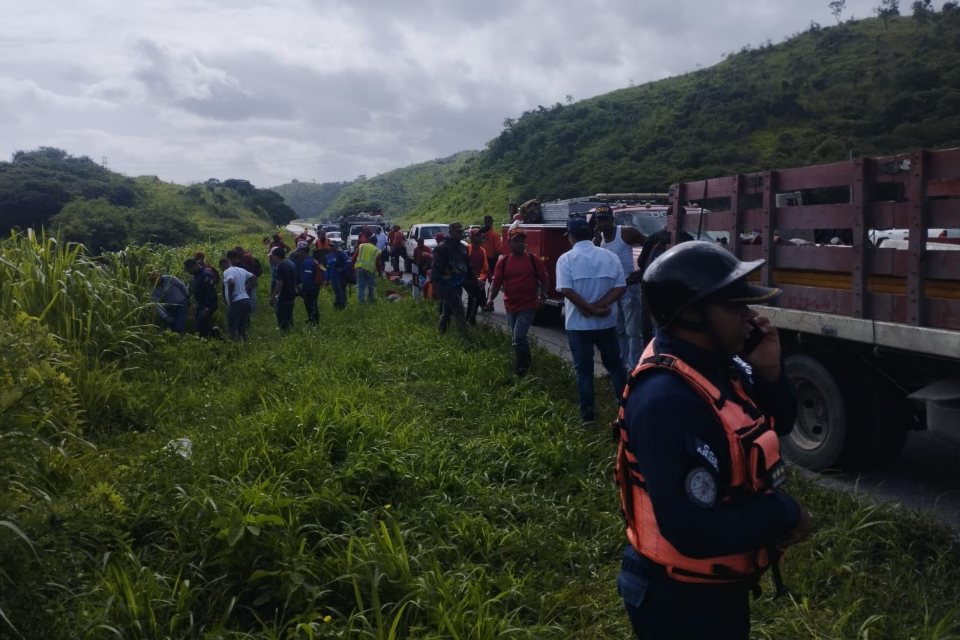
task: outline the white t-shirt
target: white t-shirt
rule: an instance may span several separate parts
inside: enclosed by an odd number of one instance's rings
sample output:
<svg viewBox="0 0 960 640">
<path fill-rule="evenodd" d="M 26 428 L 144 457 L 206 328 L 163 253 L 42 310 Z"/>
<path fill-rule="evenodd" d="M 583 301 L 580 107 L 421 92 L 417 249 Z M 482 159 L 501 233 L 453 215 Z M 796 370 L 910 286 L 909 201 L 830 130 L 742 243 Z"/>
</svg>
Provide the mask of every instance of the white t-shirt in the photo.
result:
<svg viewBox="0 0 960 640">
<path fill-rule="evenodd" d="M 223 271 L 223 277 L 224 297 L 228 305 L 233 302 L 244 299 L 250 299 L 246 289 L 246 284 L 248 280 L 253 275 L 246 270 L 237 266 L 233 266 Z M 229 285 L 230 281 L 234 283 L 234 288 L 232 297 L 231 298 Z"/>
</svg>

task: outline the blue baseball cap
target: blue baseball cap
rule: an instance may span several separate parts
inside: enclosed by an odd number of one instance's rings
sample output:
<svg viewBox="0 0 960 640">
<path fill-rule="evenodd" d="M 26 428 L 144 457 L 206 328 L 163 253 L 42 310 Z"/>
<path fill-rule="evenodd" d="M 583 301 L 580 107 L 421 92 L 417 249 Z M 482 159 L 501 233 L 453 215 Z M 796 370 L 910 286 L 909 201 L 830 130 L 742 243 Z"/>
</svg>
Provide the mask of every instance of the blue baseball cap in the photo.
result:
<svg viewBox="0 0 960 640">
<path fill-rule="evenodd" d="M 569 219 L 566 226 L 567 234 L 571 234 L 575 236 L 580 236 L 590 229 L 589 221 L 582 217 L 575 217 Z"/>
</svg>

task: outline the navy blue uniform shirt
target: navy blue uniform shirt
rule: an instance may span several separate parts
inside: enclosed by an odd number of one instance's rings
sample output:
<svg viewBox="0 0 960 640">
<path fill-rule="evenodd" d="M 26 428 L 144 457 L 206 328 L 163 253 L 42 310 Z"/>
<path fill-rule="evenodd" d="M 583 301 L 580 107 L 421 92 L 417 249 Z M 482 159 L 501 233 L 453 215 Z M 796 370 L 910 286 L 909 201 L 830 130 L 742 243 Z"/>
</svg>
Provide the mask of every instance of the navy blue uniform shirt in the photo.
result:
<svg viewBox="0 0 960 640">
<path fill-rule="evenodd" d="M 727 437 L 715 413 L 701 396 L 679 375 L 668 371 L 647 371 L 630 392 L 625 410 L 629 449 L 635 456 L 644 479 L 661 533 L 678 551 L 690 557 L 705 558 L 757 550 L 771 545 L 799 523 L 801 509 L 792 498 L 780 490 L 761 495 L 740 495 L 727 502 L 719 501 L 709 508 L 699 504 L 687 494 L 686 475 L 696 468 L 706 469 L 716 481 L 719 496 L 724 496 L 729 485 L 730 459 Z M 772 384 L 750 379 L 747 368 L 738 366 L 734 360 L 709 353 L 685 341 L 657 332 L 658 352 L 675 355 L 697 370 L 721 390 L 725 397 L 735 397 L 731 383 L 731 367 L 738 367 L 747 392 L 761 410 L 774 417 L 777 433 L 783 435 L 792 428 L 796 411 L 793 389 L 785 374 Z M 651 576 L 664 574 L 651 562 L 646 562 Z"/>
</svg>

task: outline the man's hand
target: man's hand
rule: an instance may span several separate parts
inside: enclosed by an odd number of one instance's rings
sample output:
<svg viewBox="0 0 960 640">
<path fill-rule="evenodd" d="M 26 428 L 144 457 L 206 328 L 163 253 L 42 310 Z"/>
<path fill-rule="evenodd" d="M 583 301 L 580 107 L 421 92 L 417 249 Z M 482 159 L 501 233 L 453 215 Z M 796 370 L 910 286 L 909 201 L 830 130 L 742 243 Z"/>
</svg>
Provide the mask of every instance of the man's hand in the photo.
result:
<svg viewBox="0 0 960 640">
<path fill-rule="evenodd" d="M 609 316 L 611 311 L 609 306 L 605 305 L 590 305 L 590 315 L 601 317 Z"/>
<path fill-rule="evenodd" d="M 756 328 L 764 334 L 762 341 L 748 354 L 742 356 L 743 360 L 749 364 L 757 377 L 767 382 L 772 382 L 778 379 L 782 373 L 781 362 L 781 347 L 777 328 L 773 325 L 767 317 L 757 316 L 752 321 Z"/>
</svg>

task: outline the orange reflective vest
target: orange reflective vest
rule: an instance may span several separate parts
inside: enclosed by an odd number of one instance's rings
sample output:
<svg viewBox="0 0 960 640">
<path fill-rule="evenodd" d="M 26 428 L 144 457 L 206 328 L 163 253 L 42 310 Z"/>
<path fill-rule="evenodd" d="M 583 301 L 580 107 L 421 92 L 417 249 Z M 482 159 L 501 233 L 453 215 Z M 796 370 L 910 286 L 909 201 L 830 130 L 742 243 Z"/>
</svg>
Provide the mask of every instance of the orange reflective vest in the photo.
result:
<svg viewBox="0 0 960 640">
<path fill-rule="evenodd" d="M 734 493 L 762 493 L 780 485 L 785 477 L 772 417 L 764 416 L 747 394 L 739 380 L 731 381 L 737 398 L 726 398 L 716 386 L 682 360 L 672 355 L 656 353 L 656 339 L 647 346 L 624 391 L 619 418 L 619 443 L 615 473 L 629 541 L 637 552 L 666 569 L 668 576 L 682 582 L 715 583 L 731 583 L 755 579 L 770 564 L 767 549 L 709 558 L 693 558 L 683 555 L 661 534 L 636 458 L 627 446 L 627 434 L 624 412 L 627 398 L 636 381 L 647 372 L 657 369 L 668 370 L 682 377 L 712 408 L 724 430 L 728 444 L 730 474 L 726 494 L 719 497 L 720 501 L 728 501 Z"/>
</svg>

